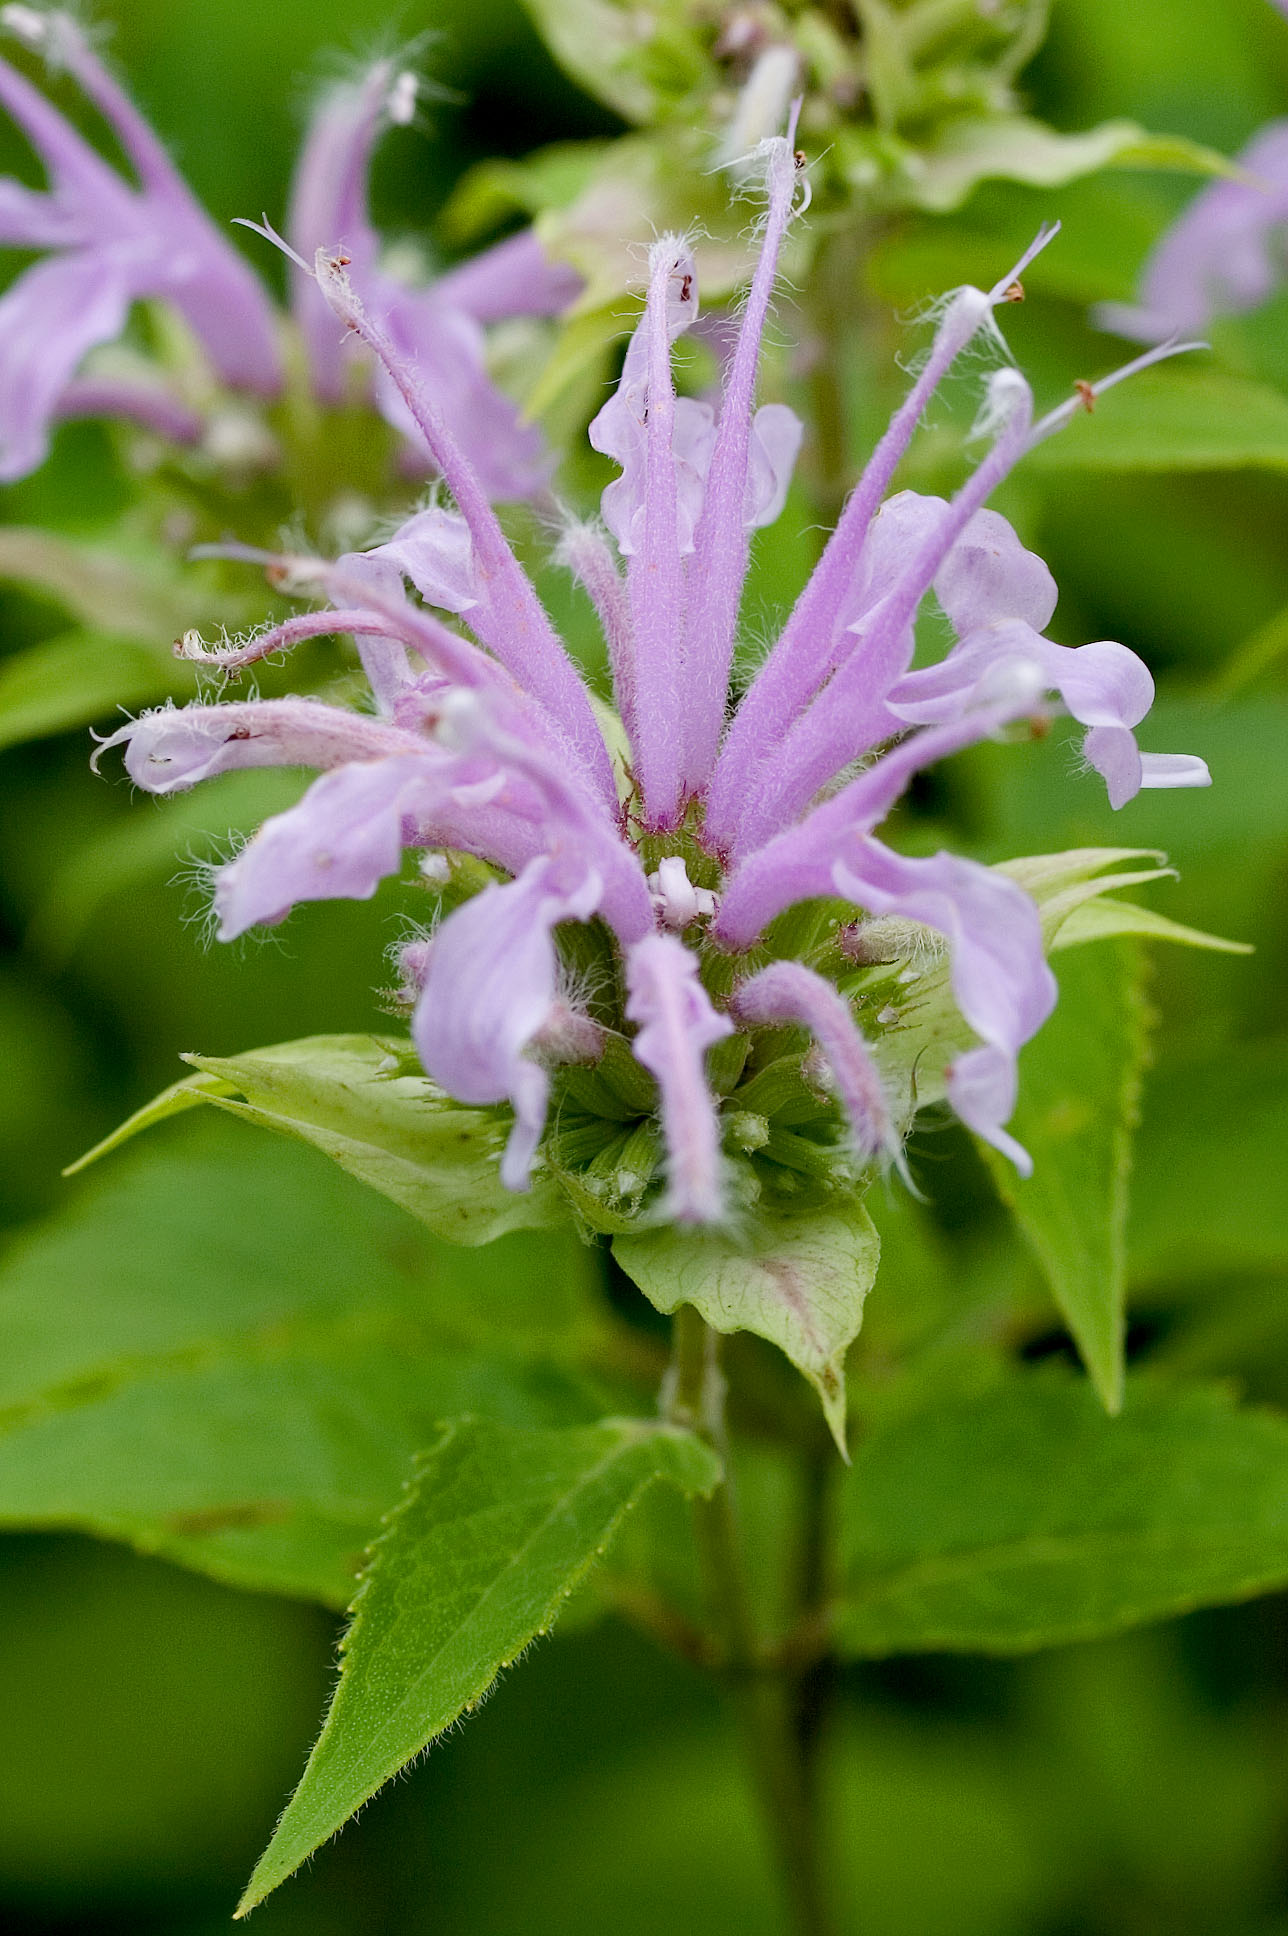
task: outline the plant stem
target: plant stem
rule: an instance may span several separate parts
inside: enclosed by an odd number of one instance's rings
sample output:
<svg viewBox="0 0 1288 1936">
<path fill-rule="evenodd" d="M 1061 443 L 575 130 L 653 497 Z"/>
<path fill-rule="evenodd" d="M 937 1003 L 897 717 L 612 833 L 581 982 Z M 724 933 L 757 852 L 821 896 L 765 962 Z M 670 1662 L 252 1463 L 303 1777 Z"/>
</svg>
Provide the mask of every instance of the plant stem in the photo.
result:
<svg viewBox="0 0 1288 1936">
<path fill-rule="evenodd" d="M 783 1882 L 796 1936 L 835 1936 L 836 1926 L 821 1858 L 815 1806 L 796 1730 L 796 1688 L 785 1676 L 762 1672 L 730 1685 L 750 1773 Z"/>
<path fill-rule="evenodd" d="M 803 1524 L 798 1577 L 797 1605 L 802 1623 L 821 1632 L 833 1582 L 831 1576 L 831 1499 L 835 1468 L 831 1443 L 821 1439 L 808 1456 L 805 1473 Z M 837 1663 L 829 1648 L 822 1645 L 797 1669 L 794 1722 L 806 1797 L 811 1809 L 817 1802 L 819 1755 L 837 1687 Z"/>
<path fill-rule="evenodd" d="M 726 1478 L 709 1499 L 694 1501 L 694 1528 L 707 1595 L 720 1646 L 723 1676 L 737 1719 L 747 1765 L 786 1892 L 796 1936 L 834 1936 L 835 1928 L 821 1862 L 812 1763 L 818 1728 L 804 1723 L 815 1707 L 807 1693 L 813 1668 L 803 1673 L 766 1652 L 758 1638 L 730 1480 L 724 1403 L 725 1383 L 719 1362 L 717 1337 L 689 1306 L 681 1306 L 676 1312 L 672 1364 L 663 1396 L 668 1416 L 702 1433 L 726 1461 Z M 809 1563 L 821 1575 L 822 1561 Z"/>
</svg>

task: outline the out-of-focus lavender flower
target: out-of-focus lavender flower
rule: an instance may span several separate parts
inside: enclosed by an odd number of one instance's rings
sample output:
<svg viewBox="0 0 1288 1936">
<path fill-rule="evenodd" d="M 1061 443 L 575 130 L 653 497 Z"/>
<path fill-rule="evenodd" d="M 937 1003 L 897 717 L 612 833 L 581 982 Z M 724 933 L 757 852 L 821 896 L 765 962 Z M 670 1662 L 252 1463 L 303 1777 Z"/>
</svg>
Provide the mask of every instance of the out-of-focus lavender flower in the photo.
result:
<svg viewBox="0 0 1288 1936">
<path fill-rule="evenodd" d="M 0 25 L 71 74 L 112 126 L 137 174 L 137 188 L 106 164 L 20 73 L 0 61 L 0 102 L 28 137 L 47 171 L 48 188 L 37 193 L 11 180 L 0 181 L 0 241 L 51 253 L 20 277 L 0 303 L 0 477 L 21 477 L 43 459 L 53 418 L 80 412 L 75 377 L 88 351 L 120 334 L 133 301 L 158 296 L 175 305 L 200 339 L 217 371 L 230 384 L 263 395 L 278 389 L 281 372 L 272 307 L 257 279 L 201 209 L 150 129 L 92 51 L 71 17 L 15 4 L 0 9 Z M 132 398 L 121 397 L 123 414 L 134 414 Z M 165 400 L 158 387 L 157 413 Z"/>
<path fill-rule="evenodd" d="M 415 362 L 425 388 L 438 400 L 448 426 L 469 451 L 481 479 L 493 497 L 523 497 L 543 482 L 547 471 L 539 432 L 521 423 L 517 409 L 488 379 L 482 324 L 511 316 L 556 314 L 575 299 L 581 283 L 574 271 L 549 259 L 531 231 L 512 238 L 434 282 L 415 288 L 389 274 L 367 207 L 367 178 L 374 145 L 385 127 L 411 120 L 417 101 L 416 75 L 388 58 L 374 63 L 359 81 L 339 83 L 324 96 L 312 120 L 293 182 L 287 233 L 293 248 L 310 262 L 319 248 L 343 252 L 368 312 L 402 353 Z M 354 360 L 368 360 L 356 338 L 342 336 L 312 277 L 295 268 L 292 275 L 292 305 L 306 344 L 316 394 L 331 404 L 345 399 Z M 377 368 L 373 374 L 380 409 L 419 453 L 423 447 L 414 421 L 388 374 Z"/>
<path fill-rule="evenodd" d="M 1235 159 L 1251 179 L 1219 181 L 1202 190 L 1155 246 L 1143 269 L 1137 305 L 1101 304 L 1094 313 L 1101 327 L 1145 343 L 1206 328 L 1218 316 L 1242 314 L 1263 304 L 1283 280 L 1288 252 L 1288 120 L 1266 125 Z"/>
<path fill-rule="evenodd" d="M 0 27 L 73 78 L 116 135 L 135 172 L 135 183 L 105 161 L 22 74 L 0 59 L 0 103 L 24 132 L 48 174 L 44 192 L 0 178 L 0 243 L 48 252 L 0 298 L 0 479 L 20 478 L 44 460 L 53 424 L 71 416 L 100 415 L 132 419 L 176 444 L 198 443 L 208 432 L 207 418 L 158 371 L 127 377 L 83 372 L 86 357 L 121 335 L 133 303 L 156 298 L 177 309 L 203 347 L 216 376 L 232 390 L 270 400 L 283 386 L 282 318 L 260 280 L 200 206 L 155 136 L 68 13 L 15 3 L 0 7 Z M 373 147 L 383 129 L 414 114 L 417 78 L 389 59 L 327 93 L 310 124 L 291 196 L 290 232 L 297 247 L 345 252 L 369 311 L 417 366 L 492 496 L 525 497 L 546 480 L 540 437 L 487 375 L 482 324 L 508 316 L 556 313 L 576 295 L 577 277 L 549 261 L 531 233 L 513 238 L 434 282 L 412 288 L 387 272 L 366 208 L 366 179 Z M 296 278 L 293 307 L 306 344 L 315 394 L 332 405 L 353 394 L 348 375 L 356 352 L 313 288 Z M 423 464 L 420 435 L 388 378 L 376 373 L 376 401 Z"/>
<path fill-rule="evenodd" d="M 1155 245 L 1142 270 L 1138 304 L 1099 304 L 1095 318 L 1102 328 L 1141 342 L 1160 342 L 1175 334 L 1202 331 L 1217 317 L 1240 314 L 1261 306 L 1284 279 L 1288 263 L 1288 120 L 1266 124 L 1235 159 L 1249 179 L 1217 181 L 1201 191 Z M 1288 0 L 1273 0 L 1280 12 L 1288 15 Z"/>
<path fill-rule="evenodd" d="M 388 543 L 334 562 L 268 557 L 275 583 L 322 591 L 332 608 L 291 620 L 246 647 L 187 651 L 233 671 L 311 631 L 349 630 L 358 640 L 376 704 L 374 717 L 299 699 L 214 704 L 148 713 L 111 736 L 137 784 L 163 794 L 234 766 L 283 762 L 323 769 L 297 806 L 271 820 L 215 878 L 220 934 L 229 939 L 307 899 L 369 896 L 410 846 L 479 856 L 498 873 L 402 958 L 416 993 L 411 1032 L 426 1070 L 453 1097 L 514 1106 L 504 1181 L 523 1188 L 542 1140 L 553 1075 L 567 1061 L 636 1067 L 635 1102 L 617 1108 L 615 1131 L 651 1092 L 667 1154 L 665 1212 L 682 1221 L 711 1222 L 728 1204 L 726 1149 L 752 1119 L 737 1083 L 740 1056 L 778 1032 L 814 1038 L 808 1063 L 833 1094 L 853 1164 L 896 1158 L 910 1098 L 890 1093 L 873 1043 L 839 985 L 858 959 L 884 960 L 892 931 L 906 938 L 901 962 L 946 942 L 956 1003 L 976 1042 L 948 1059 L 946 1091 L 963 1120 L 1025 1168 L 1028 1159 L 1004 1128 L 1015 1101 L 1017 1054 L 1056 999 L 1033 900 L 1001 874 L 949 853 L 908 859 L 875 834 L 918 770 L 1019 720 L 1045 719 L 1051 693 L 1088 729 L 1083 748 L 1119 803 L 1142 786 L 1206 784 L 1203 762 L 1138 754 L 1133 731 L 1150 704 L 1149 673 L 1122 645 L 1056 646 L 1042 636 L 1056 599 L 1049 572 L 984 500 L 1024 454 L 1071 419 L 1080 397 L 1034 422 L 1029 386 L 1009 364 L 992 374 L 978 428 L 989 449 L 951 502 L 886 490 L 937 383 L 975 338 L 998 338 L 994 316 L 1025 262 L 988 292 L 966 287 L 947 297 L 926 363 L 870 460 L 789 620 L 731 720 L 726 709 L 751 531 L 781 508 L 800 428 L 780 404 L 755 409 L 760 341 L 800 177 L 790 138 L 761 146 L 768 201 L 761 252 L 716 412 L 675 394 L 671 345 L 698 315 L 696 270 L 683 240 L 666 236 L 651 248 L 646 302 L 618 387 L 590 431 L 621 471 L 602 499 L 605 525 L 570 524 L 561 551 L 602 618 L 623 732 L 608 732 L 507 543 L 480 483 L 417 371 L 356 292 L 342 260 L 318 251 L 317 291 L 376 356 L 423 434 L 456 504 L 420 512 Z M 913 621 L 933 587 L 956 637 L 940 664 L 913 670 Z M 609 955 L 598 990 L 567 971 L 558 931 L 595 921 Z M 800 902 L 834 903 L 829 923 L 781 921 Z M 458 614 L 470 638 L 427 608 Z"/>
</svg>

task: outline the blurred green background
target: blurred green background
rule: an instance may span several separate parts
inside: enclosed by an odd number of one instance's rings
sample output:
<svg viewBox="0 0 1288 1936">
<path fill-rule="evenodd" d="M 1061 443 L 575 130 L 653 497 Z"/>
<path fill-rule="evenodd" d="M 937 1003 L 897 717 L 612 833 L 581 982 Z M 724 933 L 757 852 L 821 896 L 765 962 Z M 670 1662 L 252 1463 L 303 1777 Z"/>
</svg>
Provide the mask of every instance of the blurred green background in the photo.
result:
<svg viewBox="0 0 1288 1936">
<path fill-rule="evenodd" d="M 1014 481 L 1004 505 L 1049 558 L 1062 590 L 1056 637 L 1121 637 L 1151 661 L 1164 693 L 1146 743 L 1209 757 L 1212 794 L 1147 796 L 1114 821 L 1058 743 L 1022 764 L 989 748 L 959 762 L 919 809 L 987 858 L 1096 839 L 1169 848 L 1183 876 L 1158 904 L 1178 918 L 1257 941 L 1256 959 L 1160 958 L 1152 990 L 1162 1018 L 1138 1164 L 1133 1353 L 1232 1378 L 1255 1397 L 1288 1401 L 1288 1209 L 1283 1200 L 1288 849 L 1288 698 L 1279 660 L 1231 693 L 1237 649 L 1288 604 L 1288 476 L 1265 471 L 1122 477 L 1037 470 Z M 1288 1927 L 1288 1600 L 1271 1600 L 1014 1663 L 937 1658 L 850 1670 L 829 1773 L 855 1928 L 870 1936 L 1269 1936 Z M 332 1674 L 334 1624 L 316 1610 L 240 1594 L 86 1538 L 18 1535 L 0 1545 L 0 1929 L 190 1936 L 222 1927 L 310 1742 Z M 255 1916 L 266 1935 L 364 1936 L 773 1932 L 774 1898 L 724 1717 L 706 1684 L 612 1623 L 545 1642 L 483 1709 Z M 178 1049 L 224 1052 L 313 1031 L 371 1027 L 388 906 L 306 908 L 280 941 L 232 950 L 202 949 L 175 862 L 261 796 L 202 798 L 182 824 L 90 773 L 78 733 L 0 758 L 0 1212 L 14 1229 L 65 1201 L 58 1168 L 174 1074 Z M 383 226 L 423 233 L 469 163 L 616 126 L 556 71 L 516 4 L 492 0 L 388 8 L 377 0 L 122 0 L 112 49 L 132 88 L 216 216 L 280 212 L 306 101 L 334 59 L 432 29 L 431 71 L 456 94 L 382 149 L 374 195 Z M 1067 233 L 1008 332 L 1042 399 L 1115 360 L 1082 319 L 1087 300 L 1128 295 L 1140 257 L 1192 188 L 1180 177 L 1117 174 L 1053 195 L 988 186 L 955 219 L 912 218 L 874 243 L 863 299 L 882 327 L 880 356 L 856 350 L 851 401 L 856 450 L 892 386 L 887 320 L 1017 236 L 1060 213 Z M 1050 37 L 1025 81 L 1036 111 L 1067 129 L 1119 113 L 1232 150 L 1288 103 L 1288 27 L 1260 0 L 1056 0 Z M 105 432 L 76 426 L 38 478 L 0 493 L 0 516 L 76 529 L 99 518 L 119 486 Z M 1215 334 L 1226 367 L 1288 387 L 1288 297 Z M 0 651 L 53 632 L 59 622 L 32 597 L 0 600 Z M 942 1208 L 988 1241 L 991 1212 L 961 1199 Z M 1023 1342 L 1030 1357 L 1066 1348 L 1054 1324 Z M 762 570 L 757 591 L 767 610 L 793 592 Z"/>
</svg>

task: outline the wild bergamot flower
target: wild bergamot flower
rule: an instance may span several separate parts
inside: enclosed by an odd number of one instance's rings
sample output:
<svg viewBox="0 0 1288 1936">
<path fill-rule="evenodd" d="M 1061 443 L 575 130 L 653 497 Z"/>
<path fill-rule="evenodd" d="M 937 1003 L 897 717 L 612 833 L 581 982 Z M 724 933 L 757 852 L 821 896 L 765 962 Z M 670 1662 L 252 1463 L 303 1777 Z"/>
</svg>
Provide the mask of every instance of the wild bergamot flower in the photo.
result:
<svg viewBox="0 0 1288 1936">
<path fill-rule="evenodd" d="M 257 553 L 279 586 L 320 591 L 330 603 L 239 647 L 184 649 L 232 671 L 311 633 L 351 632 L 371 686 L 369 713 L 298 697 L 197 705 L 148 713 L 112 734 L 136 783 L 164 795 L 236 766 L 286 764 L 321 770 L 297 806 L 269 820 L 214 880 L 220 936 L 228 940 L 311 899 L 370 896 L 413 847 L 457 904 L 403 955 L 415 1047 L 430 1078 L 460 1102 L 513 1107 L 502 1180 L 520 1191 L 553 1133 L 564 1165 L 583 1125 L 583 1155 L 612 1146 L 611 1188 L 630 1207 L 692 1223 L 717 1221 L 770 1171 L 853 1180 L 873 1160 L 896 1158 L 912 1108 L 884 1076 L 876 1037 L 899 1023 L 920 951 L 947 946 L 954 998 L 976 1041 L 946 1058 L 942 1085 L 961 1119 L 1025 1169 L 1029 1159 L 1004 1128 L 1015 1104 L 1017 1054 L 1056 1000 L 1035 903 L 1012 878 L 948 852 L 910 859 L 875 834 L 918 770 L 1017 721 L 1043 719 L 1053 694 L 1087 730 L 1082 749 L 1119 806 L 1141 787 L 1207 784 L 1200 759 L 1140 753 L 1133 733 L 1153 700 L 1150 673 L 1121 643 L 1063 647 L 1043 637 L 1057 598 L 1049 570 L 984 501 L 1023 455 L 1070 420 L 1082 396 L 1035 420 L 1030 386 L 1009 363 L 992 372 L 978 426 L 988 452 L 951 501 L 887 488 L 930 396 L 967 345 L 988 336 L 1034 250 L 988 292 L 967 286 L 946 297 L 928 358 L 873 454 L 779 638 L 730 717 L 730 682 L 752 531 L 780 513 L 802 428 L 782 403 L 756 407 L 757 364 L 782 241 L 802 194 L 802 164 L 789 136 L 760 145 L 767 198 L 762 247 L 717 408 L 675 392 L 671 346 L 699 314 L 695 263 L 683 240 L 668 235 L 650 249 L 646 303 L 615 392 L 590 426 L 591 442 L 619 466 L 597 524 L 569 524 L 561 553 L 597 608 L 609 650 L 617 716 L 596 705 L 503 534 L 480 476 L 479 453 L 452 425 L 405 343 L 356 288 L 345 252 L 322 247 L 308 272 L 335 318 L 374 355 L 455 501 L 422 508 L 389 541 L 333 561 Z M 913 619 L 933 590 L 956 641 L 938 663 L 914 667 Z M 884 990 L 879 1004 L 851 999 L 856 976 Z M 1096 392 L 1167 352 L 1151 352 L 1091 389 Z M 774 1056 L 804 1034 L 813 1048 Z"/>
</svg>

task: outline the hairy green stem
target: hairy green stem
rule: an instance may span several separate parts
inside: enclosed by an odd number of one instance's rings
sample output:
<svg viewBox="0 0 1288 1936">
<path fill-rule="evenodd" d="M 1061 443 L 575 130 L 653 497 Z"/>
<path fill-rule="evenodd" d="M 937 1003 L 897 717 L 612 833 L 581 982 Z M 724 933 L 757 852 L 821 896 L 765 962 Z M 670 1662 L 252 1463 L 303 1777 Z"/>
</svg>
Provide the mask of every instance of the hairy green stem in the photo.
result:
<svg viewBox="0 0 1288 1936">
<path fill-rule="evenodd" d="M 835 1929 L 819 1846 L 813 1751 L 819 1737 L 811 1688 L 815 1667 L 801 1671 L 763 1647 L 758 1637 L 730 1479 L 724 1402 L 725 1384 L 719 1361 L 719 1339 L 689 1306 L 680 1306 L 675 1318 L 672 1365 L 663 1394 L 667 1416 L 705 1435 L 726 1461 L 726 1478 L 709 1499 L 694 1501 L 695 1536 L 725 1682 L 736 1715 L 748 1768 L 782 1878 L 796 1936 L 834 1936 Z M 806 1561 L 801 1587 L 824 1576 L 825 1561 L 818 1554 Z M 807 1517 L 806 1552 L 811 1552 L 819 1536 L 812 1511 Z"/>
</svg>

